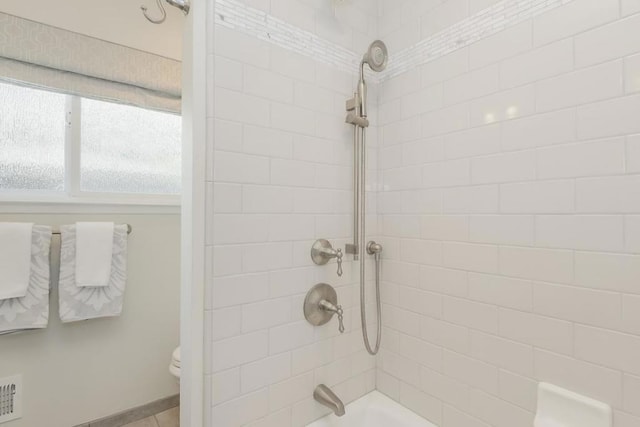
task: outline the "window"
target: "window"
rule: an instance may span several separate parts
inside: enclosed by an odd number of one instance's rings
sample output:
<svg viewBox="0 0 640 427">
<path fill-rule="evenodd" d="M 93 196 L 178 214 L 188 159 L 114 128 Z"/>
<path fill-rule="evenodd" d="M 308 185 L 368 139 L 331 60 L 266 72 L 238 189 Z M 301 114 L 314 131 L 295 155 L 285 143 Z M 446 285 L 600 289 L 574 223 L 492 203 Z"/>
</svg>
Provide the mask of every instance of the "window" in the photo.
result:
<svg viewBox="0 0 640 427">
<path fill-rule="evenodd" d="M 65 96 L 58 94 L 35 90 L 0 83 L 0 188 L 14 190 L 29 190 L 64 191 L 65 103 Z"/>
<path fill-rule="evenodd" d="M 115 199 L 134 200 L 138 203 L 162 197 L 179 195 L 181 186 L 181 116 L 125 105 L 65 95 L 8 84 L 0 83 L 0 194 L 24 195 L 45 193 L 62 199 L 75 201 L 98 200 L 111 201 Z"/>
<path fill-rule="evenodd" d="M 86 99 L 81 101 L 81 191 L 165 194 L 179 194 L 181 178 L 181 124 L 178 116 L 127 106 Z"/>
</svg>

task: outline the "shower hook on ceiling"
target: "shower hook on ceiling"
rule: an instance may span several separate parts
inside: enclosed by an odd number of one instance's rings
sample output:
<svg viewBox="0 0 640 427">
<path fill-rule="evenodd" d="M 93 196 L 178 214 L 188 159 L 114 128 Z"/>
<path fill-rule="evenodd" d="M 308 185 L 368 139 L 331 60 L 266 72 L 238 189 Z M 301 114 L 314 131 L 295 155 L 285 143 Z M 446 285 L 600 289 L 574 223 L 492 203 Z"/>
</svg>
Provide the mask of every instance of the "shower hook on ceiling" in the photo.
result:
<svg viewBox="0 0 640 427">
<path fill-rule="evenodd" d="M 158 6 L 161 12 L 161 17 L 157 19 L 152 18 L 148 13 L 148 10 L 146 6 L 142 5 L 141 8 L 146 19 L 151 22 L 155 24 L 159 24 L 163 23 L 166 19 L 166 12 L 162 3 L 162 0 L 156 0 Z M 182 10 L 185 15 L 188 15 L 190 8 L 190 0 L 164 0 L 169 4 Z"/>
</svg>

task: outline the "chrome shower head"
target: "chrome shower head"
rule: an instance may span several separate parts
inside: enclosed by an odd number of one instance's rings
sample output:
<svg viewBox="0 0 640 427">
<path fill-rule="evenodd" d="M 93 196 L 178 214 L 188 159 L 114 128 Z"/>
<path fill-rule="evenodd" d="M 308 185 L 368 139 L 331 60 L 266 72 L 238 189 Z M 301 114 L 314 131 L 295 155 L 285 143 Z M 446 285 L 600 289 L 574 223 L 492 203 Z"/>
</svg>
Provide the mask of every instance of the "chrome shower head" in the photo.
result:
<svg viewBox="0 0 640 427">
<path fill-rule="evenodd" d="M 367 89 L 364 77 L 364 65 L 367 64 L 374 72 L 381 72 L 386 68 L 388 59 L 388 52 L 385 44 L 380 40 L 375 40 L 369 47 L 362 60 L 360 66 L 360 75 L 357 92 L 360 102 L 359 115 L 362 119 L 367 117 Z"/>
<path fill-rule="evenodd" d="M 375 40 L 369 47 L 362 60 L 362 64 L 367 63 L 371 69 L 376 72 L 381 72 L 386 68 L 388 60 L 388 52 L 385 44 L 380 40 Z"/>
</svg>

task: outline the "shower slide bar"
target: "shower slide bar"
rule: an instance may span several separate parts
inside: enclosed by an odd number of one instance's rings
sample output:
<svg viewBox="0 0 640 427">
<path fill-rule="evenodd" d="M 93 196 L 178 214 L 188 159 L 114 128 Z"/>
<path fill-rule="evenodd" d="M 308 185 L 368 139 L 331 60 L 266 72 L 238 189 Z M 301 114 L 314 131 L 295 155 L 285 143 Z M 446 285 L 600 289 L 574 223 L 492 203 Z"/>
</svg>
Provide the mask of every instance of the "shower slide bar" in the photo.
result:
<svg viewBox="0 0 640 427">
<path fill-rule="evenodd" d="M 354 126 L 353 140 L 354 144 L 353 188 L 354 192 L 354 210 L 353 227 L 354 235 L 353 244 L 346 244 L 345 253 L 353 255 L 354 260 L 359 261 L 360 300 L 362 332 L 365 348 L 369 354 L 375 355 L 380 349 L 382 327 L 381 318 L 380 275 L 380 267 L 382 246 L 374 241 L 366 242 L 365 228 L 366 210 L 366 129 L 369 125 L 367 115 L 367 87 L 364 77 L 364 68 L 367 64 L 372 71 L 379 72 L 386 68 L 388 57 L 387 48 L 382 41 L 376 40 L 369 47 L 360 64 L 360 76 L 356 93 L 352 99 L 347 100 L 346 104 L 347 116 L 345 122 Z M 375 262 L 375 281 L 377 320 L 376 338 L 375 345 L 371 346 L 368 334 L 366 315 L 366 302 L 365 253 L 374 256 Z"/>
</svg>

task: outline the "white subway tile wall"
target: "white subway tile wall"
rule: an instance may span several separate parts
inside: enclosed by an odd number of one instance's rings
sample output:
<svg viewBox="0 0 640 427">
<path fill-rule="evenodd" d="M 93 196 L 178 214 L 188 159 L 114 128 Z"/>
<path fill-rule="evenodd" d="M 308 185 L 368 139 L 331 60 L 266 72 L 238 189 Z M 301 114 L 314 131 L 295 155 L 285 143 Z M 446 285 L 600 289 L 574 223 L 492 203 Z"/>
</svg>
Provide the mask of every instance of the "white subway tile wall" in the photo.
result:
<svg viewBox="0 0 640 427">
<path fill-rule="evenodd" d="M 227 427 L 301 427 L 329 412 L 310 398 L 314 386 L 325 381 L 347 403 L 376 388 L 442 427 L 523 427 L 532 425 L 538 381 L 548 381 L 614 405 L 616 427 L 640 426 L 640 125 L 640 1 L 631 0 L 352 0 L 337 7 L 334 19 L 329 1 L 291 0 L 215 0 L 215 44 L 210 50 L 208 170 L 207 253 L 207 340 L 213 343 L 206 357 L 207 396 L 212 396 L 206 424 Z M 370 76 L 368 234 L 383 243 L 383 347 L 377 359 L 367 355 L 361 341 L 356 263 L 346 262 L 343 278 L 335 276 L 335 262 L 321 268 L 312 264 L 308 252 L 314 239 L 323 237 L 342 247 L 351 237 L 351 127 L 344 124 L 344 102 L 354 91 L 360 55 L 375 37 L 386 41 L 392 54 L 387 72 Z M 347 333 L 338 335 L 336 322 L 315 329 L 302 317 L 302 302 L 309 287 L 322 280 L 335 285 L 345 310 Z"/>
<path fill-rule="evenodd" d="M 352 129 L 344 123 L 344 103 L 353 93 L 356 81 L 356 52 L 376 36 L 377 9 L 368 7 L 366 0 L 357 1 L 339 8 L 340 29 L 323 30 L 324 26 L 336 24 L 328 7 L 306 1 L 216 1 L 214 44 L 210 50 L 211 80 L 209 115 L 211 122 L 207 223 L 208 264 L 207 269 L 207 340 L 212 343 L 206 356 L 207 396 L 211 396 L 206 416 L 207 425 L 225 427 L 282 427 L 303 426 L 329 412 L 311 398 L 315 385 L 325 382 L 347 403 L 374 389 L 376 358 L 368 355 L 361 343 L 357 291 L 357 272 L 347 259 L 343 277 L 337 278 L 335 260 L 322 268 L 313 264 L 309 255 L 312 243 L 316 238 L 327 238 L 337 247 L 343 247 L 351 235 Z M 317 282 L 332 283 L 345 310 L 345 335 L 339 335 L 337 319 L 322 327 L 313 327 L 303 318 L 302 307 L 306 292 Z M 377 132 L 370 130 L 370 197 L 369 233 L 376 234 Z M 371 88 L 370 116 L 376 117 L 376 88 Z M 291 34 L 304 36 L 306 52 L 295 52 L 302 47 Z"/>
<path fill-rule="evenodd" d="M 615 427 L 640 426 L 640 254 L 640 175 L 640 99 L 637 94 L 640 83 L 640 3 L 636 1 L 577 0 L 519 19 L 518 23 L 458 50 L 380 83 L 380 163 L 382 186 L 378 195 L 382 244 L 406 249 L 384 252 L 384 341 L 378 364 L 377 388 L 443 427 L 508 427 L 533 425 L 538 381 L 547 381 L 606 402 L 615 408 Z M 474 2 L 432 1 L 420 17 L 409 18 L 422 22 L 422 41 L 394 35 L 396 46 L 421 46 L 435 30 L 446 32 L 470 18 Z M 380 30 L 389 34 L 399 31 L 381 15 Z M 500 5 L 525 2 L 487 2 L 489 9 L 477 9 L 478 16 Z M 383 0 L 381 11 L 392 11 L 397 2 Z M 419 222 L 420 233 L 406 226 Z M 406 274 L 419 267 L 419 278 Z M 415 6 L 415 2 L 405 0 L 402 7 Z M 416 96 L 425 87 L 430 95 Z M 397 320 L 406 318 L 419 328 Z M 396 28 L 404 19 L 398 14 Z M 412 200 L 407 209 L 402 200 Z"/>
</svg>

